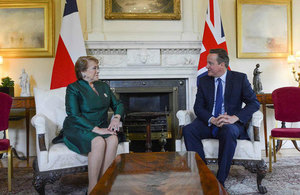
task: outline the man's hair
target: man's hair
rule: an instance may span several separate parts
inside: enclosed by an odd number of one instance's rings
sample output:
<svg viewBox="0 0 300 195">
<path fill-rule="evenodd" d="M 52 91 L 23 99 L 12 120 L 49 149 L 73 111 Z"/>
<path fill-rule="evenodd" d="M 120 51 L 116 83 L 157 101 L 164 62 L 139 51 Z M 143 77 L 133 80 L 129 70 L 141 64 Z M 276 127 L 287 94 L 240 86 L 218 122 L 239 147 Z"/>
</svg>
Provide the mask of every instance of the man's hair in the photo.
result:
<svg viewBox="0 0 300 195">
<path fill-rule="evenodd" d="M 75 64 L 75 73 L 78 80 L 82 80 L 83 78 L 83 76 L 81 72 L 83 72 L 87 70 L 88 66 L 88 61 L 93 61 L 97 64 L 99 63 L 98 59 L 92 56 L 83 56 L 79 57 Z"/>
<path fill-rule="evenodd" d="M 219 49 L 211 49 L 209 53 L 212 54 L 217 54 L 218 56 L 217 60 L 218 64 L 222 63 L 223 62 L 225 63 L 225 67 L 228 68 L 229 64 L 229 58 L 226 50 L 218 48 Z"/>
</svg>

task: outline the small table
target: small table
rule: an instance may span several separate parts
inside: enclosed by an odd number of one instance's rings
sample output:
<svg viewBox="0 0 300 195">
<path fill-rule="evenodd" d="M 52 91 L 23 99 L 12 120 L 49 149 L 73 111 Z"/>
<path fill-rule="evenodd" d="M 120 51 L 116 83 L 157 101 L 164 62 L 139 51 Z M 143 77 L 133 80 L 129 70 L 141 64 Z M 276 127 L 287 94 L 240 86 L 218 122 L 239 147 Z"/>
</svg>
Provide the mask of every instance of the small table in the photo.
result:
<svg viewBox="0 0 300 195">
<path fill-rule="evenodd" d="M 213 173 L 208 168 L 196 152 L 153 152 L 151 153 L 131 153 L 118 155 L 111 165 L 93 189 L 90 195 L 105 194 L 184 194 L 212 194 L 216 195 L 221 194 L 227 194 L 226 190 L 223 187 L 218 181 Z"/>
<path fill-rule="evenodd" d="M 34 97 L 30 96 L 31 97 L 13 97 L 13 100 L 11 109 L 25 109 L 26 130 L 26 151 L 27 167 L 29 164 L 29 138 L 30 120 L 30 111 L 31 109 L 35 109 L 35 104 Z"/>
<path fill-rule="evenodd" d="M 259 102 L 261 103 L 263 111 L 263 115 L 264 131 L 265 147 L 266 157 L 268 157 L 268 146 L 267 141 L 268 143 L 267 134 L 267 124 L 266 117 L 267 119 L 266 110 L 267 105 L 266 107 L 267 103 L 268 104 L 272 105 L 273 103 L 272 98 L 272 94 L 268 93 L 269 94 L 265 93 L 267 94 L 258 94 L 256 95 Z"/>
<path fill-rule="evenodd" d="M 130 117 L 134 117 L 138 119 L 145 119 L 147 124 L 146 125 L 146 145 L 145 143 L 146 148 L 146 152 L 151 152 L 152 145 L 151 136 L 151 120 L 159 117 L 167 115 L 167 113 L 161 112 L 134 112 L 127 115 Z"/>
</svg>

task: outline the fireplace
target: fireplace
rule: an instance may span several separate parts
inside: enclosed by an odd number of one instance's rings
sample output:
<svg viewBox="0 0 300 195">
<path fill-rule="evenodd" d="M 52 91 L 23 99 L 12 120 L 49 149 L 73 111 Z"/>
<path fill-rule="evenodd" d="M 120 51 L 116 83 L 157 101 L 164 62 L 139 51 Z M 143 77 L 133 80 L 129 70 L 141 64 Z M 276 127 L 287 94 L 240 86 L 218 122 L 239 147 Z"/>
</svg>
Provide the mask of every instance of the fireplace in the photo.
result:
<svg viewBox="0 0 300 195">
<path fill-rule="evenodd" d="M 179 79 L 138 79 L 102 80 L 110 85 L 111 89 L 119 99 L 123 102 L 125 109 L 125 119 L 123 123 L 123 129 L 126 136 L 131 141 L 130 150 L 134 152 L 140 152 L 145 151 L 146 127 L 146 119 L 134 117 L 130 117 L 131 113 L 135 113 L 135 114 L 148 112 L 159 113 L 165 113 L 165 115 L 154 118 L 151 121 L 151 129 L 152 151 L 158 151 L 163 148 L 160 144 L 166 140 L 166 144 L 165 149 L 169 151 L 175 151 L 175 140 L 178 135 L 178 122 L 175 117 L 177 111 L 181 109 L 186 109 L 186 79 L 177 78 Z"/>
</svg>

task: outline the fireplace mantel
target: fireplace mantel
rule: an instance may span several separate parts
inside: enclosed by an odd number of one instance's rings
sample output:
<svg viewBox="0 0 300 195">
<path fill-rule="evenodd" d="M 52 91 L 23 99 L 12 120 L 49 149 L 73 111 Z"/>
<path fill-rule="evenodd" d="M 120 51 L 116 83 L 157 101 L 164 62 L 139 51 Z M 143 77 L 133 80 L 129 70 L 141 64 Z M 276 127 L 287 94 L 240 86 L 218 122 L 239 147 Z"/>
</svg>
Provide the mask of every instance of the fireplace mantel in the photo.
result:
<svg viewBox="0 0 300 195">
<path fill-rule="evenodd" d="M 143 78 L 169 78 L 186 77 L 194 76 L 196 72 L 196 68 L 198 64 L 201 42 L 189 41 L 133 41 L 87 41 L 86 44 L 88 54 L 97 57 L 100 61 L 101 78 L 105 79 L 124 78 L 136 79 Z"/>
<path fill-rule="evenodd" d="M 136 49 L 149 48 L 147 49 L 154 48 L 154 49 L 161 48 L 167 49 L 170 48 L 174 49 L 178 48 L 193 49 L 198 49 L 200 52 L 201 42 L 202 41 L 85 41 L 86 48 L 89 50 L 90 49 Z"/>
<path fill-rule="evenodd" d="M 86 46 L 88 55 L 92 55 L 99 59 L 100 63 L 100 79 L 158 79 L 179 78 L 183 78 L 187 79 L 187 105 L 192 105 L 188 102 L 193 102 L 192 97 L 196 82 L 197 68 L 199 60 L 201 43 L 200 41 L 86 41 Z"/>
</svg>

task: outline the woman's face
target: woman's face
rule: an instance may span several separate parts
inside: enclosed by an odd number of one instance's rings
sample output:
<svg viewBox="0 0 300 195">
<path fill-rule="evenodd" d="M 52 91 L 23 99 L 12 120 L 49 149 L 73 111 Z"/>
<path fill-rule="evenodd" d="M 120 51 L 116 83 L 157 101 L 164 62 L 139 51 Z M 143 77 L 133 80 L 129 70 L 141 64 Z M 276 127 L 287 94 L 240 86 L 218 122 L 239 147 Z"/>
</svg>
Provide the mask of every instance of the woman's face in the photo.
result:
<svg viewBox="0 0 300 195">
<path fill-rule="evenodd" d="M 89 60 L 88 62 L 88 66 L 86 71 L 82 72 L 83 78 L 85 80 L 88 82 L 93 82 L 99 79 L 99 67 L 97 63 L 95 61 Z"/>
</svg>

